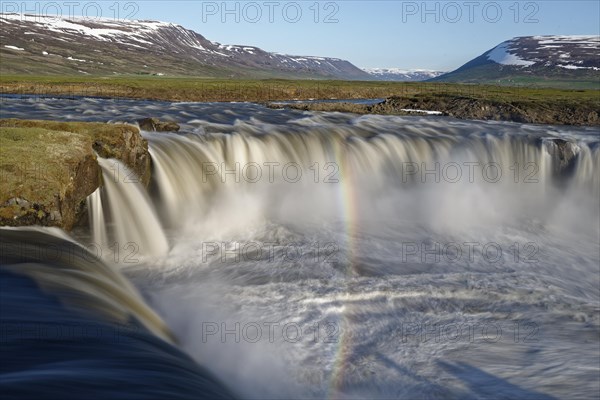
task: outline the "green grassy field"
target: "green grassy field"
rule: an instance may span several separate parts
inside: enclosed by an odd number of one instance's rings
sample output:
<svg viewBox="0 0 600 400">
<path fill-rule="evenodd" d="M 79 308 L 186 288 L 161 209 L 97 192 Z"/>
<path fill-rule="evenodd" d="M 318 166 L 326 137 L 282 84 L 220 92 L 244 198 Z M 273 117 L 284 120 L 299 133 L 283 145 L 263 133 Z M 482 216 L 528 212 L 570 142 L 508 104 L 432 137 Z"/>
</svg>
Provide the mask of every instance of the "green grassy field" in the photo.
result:
<svg viewBox="0 0 600 400">
<path fill-rule="evenodd" d="M 586 101 L 600 98 L 600 91 L 587 89 L 564 89 L 532 87 L 526 85 L 516 86 L 444 83 L 355 81 L 307 80 L 284 80 L 278 79 L 256 80 L 208 79 L 182 77 L 155 77 L 133 76 L 109 77 L 54 77 L 8 76 L 0 76 L 0 92 L 7 94 L 27 94 L 77 96 L 96 96 L 116 98 L 130 98 L 175 101 L 245 101 L 262 102 L 282 100 L 385 98 L 392 96 L 409 97 L 416 96 L 451 96 L 508 101 L 521 99 L 550 101 L 554 99 Z"/>
</svg>

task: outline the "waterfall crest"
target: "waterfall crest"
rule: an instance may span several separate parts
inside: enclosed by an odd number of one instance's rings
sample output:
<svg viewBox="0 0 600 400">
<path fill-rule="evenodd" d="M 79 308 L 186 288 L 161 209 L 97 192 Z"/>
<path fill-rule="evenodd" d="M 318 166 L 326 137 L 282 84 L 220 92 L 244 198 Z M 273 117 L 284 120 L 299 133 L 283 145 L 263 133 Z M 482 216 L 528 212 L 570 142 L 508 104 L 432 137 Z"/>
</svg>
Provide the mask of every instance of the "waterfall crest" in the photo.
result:
<svg viewBox="0 0 600 400">
<path fill-rule="evenodd" d="M 270 133 L 259 135 L 246 134 L 170 135 L 152 134 L 147 136 L 154 165 L 154 178 L 158 196 L 156 202 L 165 224 L 180 226 L 197 216 L 205 215 L 215 203 L 229 196 L 239 196 L 247 192 L 263 192 L 271 194 L 276 187 L 285 187 L 287 191 L 303 190 L 316 190 L 325 183 L 344 186 L 349 185 L 375 195 L 394 189 L 408 191 L 422 184 L 434 191 L 460 186 L 466 190 L 492 190 L 513 193 L 528 192 L 542 200 L 560 185 L 567 191 L 583 191 L 598 198 L 600 190 L 598 175 L 600 151 L 584 142 L 572 143 L 573 157 L 568 164 L 552 151 L 552 141 L 524 135 L 496 135 L 488 134 L 463 136 L 385 133 L 373 136 L 366 136 L 342 130 L 315 128 L 301 134 Z"/>
<path fill-rule="evenodd" d="M 208 123 L 195 133 L 169 134 L 145 132 L 153 165 L 153 178 L 149 195 L 139 183 L 127 181 L 130 171 L 118 161 L 99 159 L 103 174 L 104 186 L 88 198 L 88 206 L 94 241 L 102 244 L 117 241 L 121 246 L 133 241 L 138 246 L 141 255 L 161 256 L 169 251 L 165 228 L 176 232 L 193 230 L 200 240 L 228 236 L 232 229 L 249 231 L 257 224 L 263 224 L 284 214 L 294 221 L 336 217 L 348 222 L 391 193 L 401 193 L 401 198 L 388 201 L 394 211 L 432 221 L 430 226 L 466 228 L 472 223 L 496 223 L 506 218 L 548 218 L 565 198 L 576 197 L 588 205 L 600 197 L 600 148 L 596 137 L 580 135 L 568 138 L 544 131 L 543 127 L 468 123 L 422 122 L 420 126 L 378 117 L 362 117 L 343 124 L 318 115 L 313 115 L 286 125 L 274 125 L 259 120 L 237 121 L 231 125 Z M 598 218 L 594 211 L 590 218 Z"/>
</svg>

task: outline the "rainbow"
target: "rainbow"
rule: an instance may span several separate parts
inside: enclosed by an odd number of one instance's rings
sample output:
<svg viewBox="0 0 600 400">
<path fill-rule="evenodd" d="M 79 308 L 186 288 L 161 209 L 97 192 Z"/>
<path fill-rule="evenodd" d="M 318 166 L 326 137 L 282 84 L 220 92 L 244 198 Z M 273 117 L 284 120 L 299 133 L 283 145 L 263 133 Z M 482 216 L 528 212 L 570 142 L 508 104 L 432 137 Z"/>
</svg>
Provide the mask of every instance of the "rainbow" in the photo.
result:
<svg viewBox="0 0 600 400">
<path fill-rule="evenodd" d="M 354 165 L 349 160 L 350 149 L 351 145 L 347 144 L 347 147 L 343 145 L 336 146 L 335 153 L 335 159 L 338 164 L 340 172 L 340 178 L 338 195 L 341 207 L 340 206 L 342 220 L 345 224 L 347 255 L 346 276 L 352 276 L 356 265 L 357 249 L 357 245 L 356 241 L 358 229 L 357 222 L 358 224 L 358 199 L 356 191 L 356 170 Z M 345 371 L 349 363 L 348 358 L 351 353 L 351 336 L 348 331 L 347 327 L 351 325 L 346 313 L 346 308 L 344 304 L 338 323 L 338 327 L 340 334 L 335 352 L 334 363 L 329 384 L 328 393 L 328 398 L 333 399 L 337 399 L 342 389 L 345 375 Z"/>
</svg>

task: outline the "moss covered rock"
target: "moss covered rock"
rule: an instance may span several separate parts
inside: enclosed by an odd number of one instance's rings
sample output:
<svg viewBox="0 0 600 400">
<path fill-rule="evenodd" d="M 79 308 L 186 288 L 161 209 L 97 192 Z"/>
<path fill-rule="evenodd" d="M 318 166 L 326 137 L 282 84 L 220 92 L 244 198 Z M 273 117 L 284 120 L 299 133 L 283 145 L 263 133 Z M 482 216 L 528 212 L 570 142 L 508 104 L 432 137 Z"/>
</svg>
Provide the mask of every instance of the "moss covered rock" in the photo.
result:
<svg viewBox="0 0 600 400">
<path fill-rule="evenodd" d="M 136 126 L 121 124 L 83 123 L 5 119 L 0 121 L 0 225 L 11 226 L 33 225 L 56 226 L 69 230 L 85 215 L 85 198 L 101 185 L 101 173 L 95 153 L 103 157 L 119 159 L 137 173 L 143 183 L 147 185 L 150 179 L 150 158 L 147 144 Z"/>
</svg>

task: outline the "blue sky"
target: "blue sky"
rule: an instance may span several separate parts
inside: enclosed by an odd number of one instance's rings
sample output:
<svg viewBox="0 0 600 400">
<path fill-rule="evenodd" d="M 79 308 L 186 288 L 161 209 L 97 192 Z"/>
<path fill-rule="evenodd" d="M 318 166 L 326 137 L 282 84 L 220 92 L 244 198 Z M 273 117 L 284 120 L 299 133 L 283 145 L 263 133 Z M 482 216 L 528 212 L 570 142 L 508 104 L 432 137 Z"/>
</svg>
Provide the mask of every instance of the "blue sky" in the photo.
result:
<svg viewBox="0 0 600 400">
<path fill-rule="evenodd" d="M 558 34 L 600 34 L 600 4 L 599 0 L 579 1 L 433 1 L 285 1 L 273 0 L 241 1 L 78 1 L 50 2 L 2 1 L 2 12 L 15 5 L 21 10 L 36 10 L 50 14 L 68 14 L 109 17 L 161 20 L 180 24 L 220 43 L 253 45 L 271 51 L 300 55 L 330 56 L 346 59 L 360 67 L 389 67 L 452 70 L 505 40 L 515 36 Z"/>
</svg>

